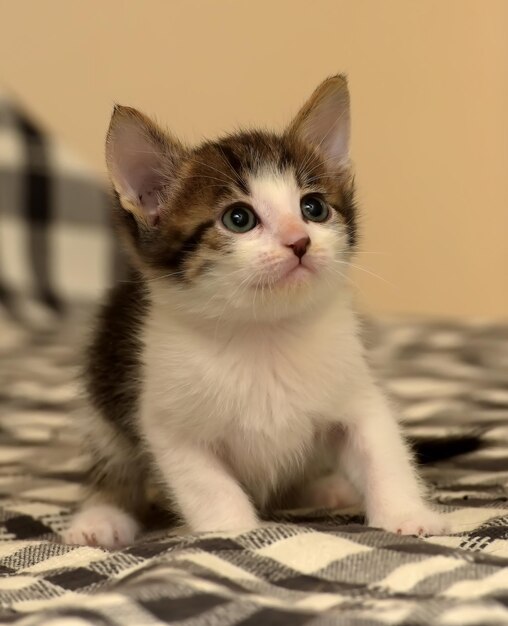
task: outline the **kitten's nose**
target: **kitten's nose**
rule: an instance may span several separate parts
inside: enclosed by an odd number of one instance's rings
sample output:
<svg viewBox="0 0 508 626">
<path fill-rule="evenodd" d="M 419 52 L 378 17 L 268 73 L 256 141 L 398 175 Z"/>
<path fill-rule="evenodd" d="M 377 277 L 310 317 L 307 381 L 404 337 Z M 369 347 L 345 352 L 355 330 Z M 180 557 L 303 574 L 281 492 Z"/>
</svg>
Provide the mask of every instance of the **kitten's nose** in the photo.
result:
<svg viewBox="0 0 508 626">
<path fill-rule="evenodd" d="M 292 249 L 295 255 L 300 259 L 304 256 L 311 242 L 310 238 L 308 236 L 302 238 L 291 244 L 287 246 Z"/>
</svg>

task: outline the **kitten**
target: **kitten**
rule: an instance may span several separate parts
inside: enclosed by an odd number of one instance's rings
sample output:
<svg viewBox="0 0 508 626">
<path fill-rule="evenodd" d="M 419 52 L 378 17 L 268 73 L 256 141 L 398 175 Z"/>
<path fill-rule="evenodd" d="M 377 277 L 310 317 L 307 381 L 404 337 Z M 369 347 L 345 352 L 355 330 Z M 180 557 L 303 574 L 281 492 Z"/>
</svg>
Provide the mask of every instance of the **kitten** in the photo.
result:
<svg viewBox="0 0 508 626">
<path fill-rule="evenodd" d="M 350 128 L 349 95 L 345 77 L 333 76 L 320 85 L 284 133 L 279 135 L 257 131 L 234 134 L 190 149 L 133 108 L 115 107 L 107 139 L 107 166 L 118 200 L 115 219 L 133 265 L 132 280 L 113 289 L 101 313 L 86 365 L 87 391 L 93 410 L 86 418 L 86 441 L 94 462 L 91 474 L 92 491 L 64 536 L 65 542 L 118 546 L 131 543 L 138 532 L 150 485 L 157 484 L 165 507 L 175 507 L 192 532 L 249 530 L 260 525 L 259 513 L 281 506 L 339 506 L 362 500 L 369 525 L 404 534 L 437 534 L 446 531 L 443 519 L 424 502 L 422 489 L 395 417 L 367 367 L 347 280 L 348 265 L 355 247 L 356 229 L 352 174 L 348 152 Z"/>
</svg>

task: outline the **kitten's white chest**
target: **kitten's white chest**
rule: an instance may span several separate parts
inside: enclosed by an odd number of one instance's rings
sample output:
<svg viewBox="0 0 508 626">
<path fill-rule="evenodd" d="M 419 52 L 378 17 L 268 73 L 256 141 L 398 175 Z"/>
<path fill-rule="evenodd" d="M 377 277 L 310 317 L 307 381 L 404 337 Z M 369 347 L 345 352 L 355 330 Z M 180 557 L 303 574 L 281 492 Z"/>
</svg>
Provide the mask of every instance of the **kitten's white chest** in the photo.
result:
<svg viewBox="0 0 508 626">
<path fill-rule="evenodd" d="M 319 424 L 333 412 L 342 378 L 339 340 L 333 326 L 323 325 L 303 331 L 293 325 L 237 328 L 235 332 L 219 334 L 187 331 L 175 323 L 163 323 L 155 318 L 148 324 L 145 339 L 146 410 L 165 422 L 169 432 L 173 429 L 203 443 L 218 448 L 241 482 L 264 492 L 277 484 L 285 474 L 292 472 L 301 466 L 313 443 Z"/>
</svg>

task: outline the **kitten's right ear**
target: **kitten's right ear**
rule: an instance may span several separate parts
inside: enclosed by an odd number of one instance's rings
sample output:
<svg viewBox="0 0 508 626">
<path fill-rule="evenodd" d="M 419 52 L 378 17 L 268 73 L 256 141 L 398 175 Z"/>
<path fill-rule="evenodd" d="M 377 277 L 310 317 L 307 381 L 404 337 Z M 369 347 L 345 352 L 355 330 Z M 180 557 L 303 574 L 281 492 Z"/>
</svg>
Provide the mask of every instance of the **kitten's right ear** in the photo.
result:
<svg viewBox="0 0 508 626">
<path fill-rule="evenodd" d="M 106 139 L 106 162 L 112 183 L 119 196 L 123 208 L 131 212 L 144 223 L 155 225 L 159 220 L 161 209 L 161 192 L 164 187 L 171 184 L 172 178 L 185 152 L 183 146 L 146 116 L 132 107 L 115 106 Z"/>
<path fill-rule="evenodd" d="M 297 136 L 302 140 L 312 145 L 324 155 L 327 164 L 333 168 L 340 168 L 349 165 L 350 108 L 350 101 L 347 80 L 344 75 L 337 75 L 329 78 L 319 85 L 310 98 L 305 104 L 289 127 L 289 133 Z"/>
</svg>

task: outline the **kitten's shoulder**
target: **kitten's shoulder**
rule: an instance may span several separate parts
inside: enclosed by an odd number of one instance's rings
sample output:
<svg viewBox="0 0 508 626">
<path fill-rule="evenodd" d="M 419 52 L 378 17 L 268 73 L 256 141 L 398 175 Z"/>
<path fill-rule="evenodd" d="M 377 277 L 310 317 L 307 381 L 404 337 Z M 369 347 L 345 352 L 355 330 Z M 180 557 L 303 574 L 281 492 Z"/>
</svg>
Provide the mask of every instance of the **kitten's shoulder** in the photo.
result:
<svg viewBox="0 0 508 626">
<path fill-rule="evenodd" d="M 135 414 L 139 398 L 141 382 L 140 378 L 142 343 L 141 334 L 149 308 L 148 290 L 140 276 L 132 273 L 129 281 L 118 284 L 109 291 L 98 313 L 94 330 L 85 357 L 84 379 L 88 397 L 95 409 L 110 423 L 121 427 L 125 434 L 134 435 Z"/>
<path fill-rule="evenodd" d="M 114 336 L 132 336 L 140 331 L 149 309 L 149 296 L 147 286 L 139 273 L 131 272 L 128 280 L 119 283 L 109 290 L 99 311 L 97 318 L 99 334 L 102 327 L 107 327 L 108 334 L 113 333 Z"/>
</svg>

